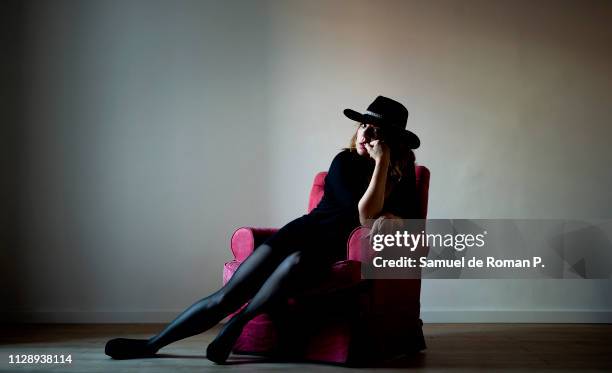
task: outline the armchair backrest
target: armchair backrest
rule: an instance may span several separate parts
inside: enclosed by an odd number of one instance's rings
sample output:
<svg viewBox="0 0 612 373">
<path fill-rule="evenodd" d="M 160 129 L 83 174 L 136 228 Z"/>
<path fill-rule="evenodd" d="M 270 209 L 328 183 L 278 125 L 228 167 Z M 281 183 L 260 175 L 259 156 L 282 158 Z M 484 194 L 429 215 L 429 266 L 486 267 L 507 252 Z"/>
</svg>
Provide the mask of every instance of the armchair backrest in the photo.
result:
<svg viewBox="0 0 612 373">
<path fill-rule="evenodd" d="M 428 193 L 430 176 L 430 172 L 427 167 L 419 165 L 415 165 L 416 181 L 416 190 L 418 197 L 419 207 L 418 205 L 419 214 L 419 218 L 426 219 L 428 206 Z M 311 190 L 308 206 L 308 212 L 315 208 L 323 197 L 324 191 L 325 178 L 328 173 L 324 171 L 316 174 Z"/>
</svg>

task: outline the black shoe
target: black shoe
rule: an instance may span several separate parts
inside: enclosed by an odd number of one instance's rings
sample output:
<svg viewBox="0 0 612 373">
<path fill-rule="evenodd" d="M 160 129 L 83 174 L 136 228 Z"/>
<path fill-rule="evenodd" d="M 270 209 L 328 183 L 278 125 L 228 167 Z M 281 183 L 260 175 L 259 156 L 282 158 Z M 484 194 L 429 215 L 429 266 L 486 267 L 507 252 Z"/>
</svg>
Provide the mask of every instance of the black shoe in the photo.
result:
<svg viewBox="0 0 612 373">
<path fill-rule="evenodd" d="M 148 340 L 116 338 L 107 342 L 105 348 L 105 354 L 115 359 L 128 359 L 139 358 L 152 357 L 158 352 L 150 348 Z"/>
<path fill-rule="evenodd" d="M 232 347 L 230 346 L 224 345 L 216 340 L 213 340 L 208 346 L 206 352 L 206 358 L 218 364 L 224 364 L 228 358 L 231 352 Z"/>
<path fill-rule="evenodd" d="M 234 318 L 227 322 L 221 330 L 216 338 L 207 346 L 206 357 L 210 360 L 218 364 L 223 364 L 228 358 L 234 346 L 242 331 L 242 326 L 237 323 Z"/>
</svg>

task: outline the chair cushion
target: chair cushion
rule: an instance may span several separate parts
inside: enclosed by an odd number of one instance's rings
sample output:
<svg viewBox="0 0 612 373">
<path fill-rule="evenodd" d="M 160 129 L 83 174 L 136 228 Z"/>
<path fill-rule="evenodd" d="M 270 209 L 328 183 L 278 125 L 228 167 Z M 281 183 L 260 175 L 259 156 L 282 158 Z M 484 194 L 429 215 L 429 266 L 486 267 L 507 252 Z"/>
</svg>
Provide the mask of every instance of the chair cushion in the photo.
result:
<svg viewBox="0 0 612 373">
<path fill-rule="evenodd" d="M 318 173 L 315 177 L 310 193 L 308 207 L 307 212 L 309 213 L 318 205 L 322 198 L 324 193 L 324 188 L 325 180 L 327 172 L 323 171 Z"/>
</svg>

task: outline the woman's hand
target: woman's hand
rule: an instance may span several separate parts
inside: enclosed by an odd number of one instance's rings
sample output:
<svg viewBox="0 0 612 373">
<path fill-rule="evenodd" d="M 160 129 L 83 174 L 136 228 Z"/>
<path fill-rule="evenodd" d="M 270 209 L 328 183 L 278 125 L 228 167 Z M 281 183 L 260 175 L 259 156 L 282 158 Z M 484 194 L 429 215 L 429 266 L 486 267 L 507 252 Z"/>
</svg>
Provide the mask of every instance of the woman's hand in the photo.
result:
<svg viewBox="0 0 612 373">
<path fill-rule="evenodd" d="M 387 144 L 380 140 L 374 140 L 364 144 L 367 151 L 371 158 L 372 158 L 378 163 L 385 160 L 388 164 L 390 157 L 390 150 Z"/>
<path fill-rule="evenodd" d="M 394 234 L 398 231 L 400 231 L 404 228 L 404 224 L 403 220 L 399 217 L 390 213 L 384 213 L 379 216 L 376 220 L 371 223 L 370 231 L 366 237 L 369 238 L 370 243 L 372 246 L 374 236 L 378 234 Z"/>
</svg>

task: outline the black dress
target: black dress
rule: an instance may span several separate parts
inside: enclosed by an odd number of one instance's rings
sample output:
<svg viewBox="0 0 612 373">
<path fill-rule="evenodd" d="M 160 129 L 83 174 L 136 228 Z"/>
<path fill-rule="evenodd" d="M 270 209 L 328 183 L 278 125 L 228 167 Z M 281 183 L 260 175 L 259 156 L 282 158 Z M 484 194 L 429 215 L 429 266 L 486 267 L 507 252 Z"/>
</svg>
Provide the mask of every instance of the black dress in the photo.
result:
<svg viewBox="0 0 612 373">
<path fill-rule="evenodd" d="M 275 249 L 287 254 L 299 250 L 313 261 L 322 265 L 326 265 L 346 258 L 346 246 L 350 233 L 360 225 L 358 207 L 358 203 L 368 187 L 375 165 L 373 160 L 368 157 L 361 156 L 355 151 L 343 150 L 334 157 L 325 180 L 324 189 L 324 194 L 319 204 L 310 212 L 288 223 L 264 242 Z M 414 214 L 415 203 L 414 196 L 414 172 L 402 178 L 385 201 L 383 211 L 393 213 L 403 218 L 411 218 Z"/>
</svg>

